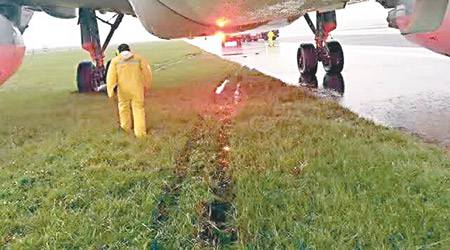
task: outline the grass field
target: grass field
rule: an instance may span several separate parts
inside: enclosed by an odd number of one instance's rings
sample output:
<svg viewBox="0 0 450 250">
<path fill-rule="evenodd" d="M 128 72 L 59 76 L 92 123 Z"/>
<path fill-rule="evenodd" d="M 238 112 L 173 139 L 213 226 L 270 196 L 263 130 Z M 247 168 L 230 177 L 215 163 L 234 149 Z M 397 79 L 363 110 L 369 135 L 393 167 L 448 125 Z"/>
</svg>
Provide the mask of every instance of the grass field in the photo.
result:
<svg viewBox="0 0 450 250">
<path fill-rule="evenodd" d="M 87 58 L 87 54 L 79 51 L 40 54 L 27 57 L 20 72 L 0 89 L 0 249 L 215 249 L 450 249 L 450 158 L 448 152 L 436 146 L 428 145 L 409 135 L 365 121 L 331 101 L 315 99 L 305 90 L 283 86 L 280 82 L 208 54 L 183 42 L 178 41 L 135 45 L 135 50 L 149 60 L 154 70 L 153 91 L 146 96 L 147 119 L 150 135 L 143 139 L 117 134 L 117 117 L 116 104 L 100 94 L 75 94 L 74 73 L 77 62 Z M 235 105 L 214 101 L 213 89 L 228 77 L 234 87 L 240 82 L 240 102 Z"/>
</svg>

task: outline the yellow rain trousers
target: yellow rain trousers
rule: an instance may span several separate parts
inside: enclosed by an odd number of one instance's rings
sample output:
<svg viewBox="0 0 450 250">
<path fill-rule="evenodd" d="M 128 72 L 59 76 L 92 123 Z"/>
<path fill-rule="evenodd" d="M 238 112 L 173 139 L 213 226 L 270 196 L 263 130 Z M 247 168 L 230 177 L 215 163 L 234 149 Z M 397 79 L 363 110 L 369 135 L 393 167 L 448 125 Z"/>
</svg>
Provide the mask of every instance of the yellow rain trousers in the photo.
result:
<svg viewBox="0 0 450 250">
<path fill-rule="evenodd" d="M 267 36 L 268 36 L 268 43 L 269 47 L 273 47 L 275 46 L 274 44 L 274 40 L 273 40 L 275 36 L 274 32 L 272 31 L 270 31 Z"/>
<path fill-rule="evenodd" d="M 120 126 L 125 132 L 130 132 L 132 128 L 132 123 L 131 111 L 134 122 L 134 133 L 136 137 L 143 137 L 146 133 L 146 123 L 144 102 L 146 89 L 150 88 L 152 80 L 152 73 L 149 64 L 141 57 L 134 54 L 132 57 L 126 60 L 120 55 L 112 60 L 109 69 L 107 77 L 107 87 L 108 97 L 112 98 L 115 94 L 114 90 L 117 85 L 118 106 L 120 122 Z"/>
</svg>

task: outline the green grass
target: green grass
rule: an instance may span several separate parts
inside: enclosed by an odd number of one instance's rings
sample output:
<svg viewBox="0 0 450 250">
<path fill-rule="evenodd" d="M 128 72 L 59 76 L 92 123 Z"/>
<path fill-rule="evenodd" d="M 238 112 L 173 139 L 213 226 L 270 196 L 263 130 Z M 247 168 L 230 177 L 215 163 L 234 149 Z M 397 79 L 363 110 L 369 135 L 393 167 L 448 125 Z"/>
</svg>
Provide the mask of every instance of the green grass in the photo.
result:
<svg viewBox="0 0 450 250">
<path fill-rule="evenodd" d="M 208 54 L 183 42 L 136 44 L 135 51 L 148 59 L 155 71 L 153 90 L 147 97 L 147 120 L 151 136 L 141 139 L 116 134 L 117 118 L 116 104 L 100 94 L 73 94 L 75 67 L 78 61 L 87 59 L 87 54 L 79 51 L 51 53 L 28 56 L 20 72 L 0 89 L 0 248 L 9 249 L 91 248 L 96 249 L 184 249 L 213 248 L 208 239 L 217 240 L 219 249 L 450 249 L 450 161 L 448 153 L 436 146 L 424 144 L 414 137 L 361 119 L 331 101 L 315 99 L 303 90 L 282 86 L 279 82 Z M 238 106 L 237 116 L 225 124 L 219 120 L 224 116 L 213 101 L 213 89 L 228 75 L 236 83 L 235 72 L 242 76 L 243 101 Z M 231 204 L 225 225 L 217 230 L 210 226 L 207 208 L 217 200 L 225 200 Z M 222 173 L 230 179 L 230 187 L 223 197 L 217 194 L 217 185 L 223 178 Z M 226 172 L 220 162 L 224 143 L 231 146 Z"/>
</svg>

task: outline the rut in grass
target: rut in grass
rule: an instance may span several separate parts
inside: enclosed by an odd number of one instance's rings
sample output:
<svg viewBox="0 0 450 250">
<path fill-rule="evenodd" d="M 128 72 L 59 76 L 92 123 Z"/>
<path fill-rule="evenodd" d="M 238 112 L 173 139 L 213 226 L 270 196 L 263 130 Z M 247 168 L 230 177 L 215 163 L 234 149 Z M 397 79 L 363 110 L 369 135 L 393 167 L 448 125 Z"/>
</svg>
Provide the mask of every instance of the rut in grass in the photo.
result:
<svg viewBox="0 0 450 250">
<path fill-rule="evenodd" d="M 170 207 L 178 206 L 178 201 L 180 194 L 180 189 L 183 182 L 187 174 L 188 168 L 189 156 L 195 144 L 202 139 L 202 135 L 198 132 L 202 123 L 202 117 L 199 115 L 199 119 L 196 123 L 192 129 L 189 134 L 190 136 L 187 141 L 182 151 L 177 159 L 176 166 L 173 175 L 172 179 L 166 182 L 164 191 L 162 193 L 157 206 L 156 219 L 160 223 L 168 220 Z"/>
<path fill-rule="evenodd" d="M 243 95 L 241 86 L 242 78 L 238 76 L 234 81 L 238 83 L 231 87 L 226 88 L 219 93 L 216 91 L 214 108 L 208 118 L 213 120 L 219 128 L 214 130 L 215 136 L 210 138 L 215 140 L 215 157 L 207 171 L 209 172 L 206 180 L 215 199 L 210 203 L 198 201 L 197 221 L 195 229 L 197 245 L 201 248 L 216 248 L 219 246 L 225 246 L 237 242 L 237 230 L 234 224 L 233 214 L 236 214 L 233 207 L 236 190 L 236 183 L 229 170 L 229 163 L 228 155 L 232 147 L 229 140 L 235 116 L 241 106 Z"/>
<path fill-rule="evenodd" d="M 233 205 L 235 197 L 235 182 L 228 171 L 229 164 L 227 156 L 230 149 L 229 136 L 232 124 L 231 119 L 227 117 L 223 120 L 215 139 L 217 143 L 216 151 L 215 153 L 216 157 L 212 165 L 208 171 L 210 172 L 207 182 L 214 195 L 214 200 L 210 203 L 203 201 L 198 202 L 197 221 L 195 229 L 196 239 L 198 245 L 204 248 L 230 244 L 237 241 L 237 231 L 233 224 L 233 220 L 231 216 L 233 213 Z M 223 115 L 229 116 L 227 113 Z"/>
<path fill-rule="evenodd" d="M 231 82 L 220 94 L 214 93 L 214 102 L 199 115 L 197 121 L 188 134 L 188 138 L 182 150 L 178 155 L 173 176 L 167 183 L 159 199 L 155 216 L 157 224 L 161 225 L 171 217 L 170 213 L 178 208 L 184 182 L 193 179 L 200 179 L 212 192 L 212 200 L 198 200 L 194 217 L 192 239 L 197 248 L 209 248 L 221 245 L 227 245 L 237 241 L 237 231 L 233 224 L 233 204 L 235 196 L 235 182 L 227 170 L 229 166 L 228 157 L 231 147 L 229 140 L 234 117 L 235 117 L 242 98 L 242 89 L 240 85 L 241 78 L 232 78 Z"/>
</svg>

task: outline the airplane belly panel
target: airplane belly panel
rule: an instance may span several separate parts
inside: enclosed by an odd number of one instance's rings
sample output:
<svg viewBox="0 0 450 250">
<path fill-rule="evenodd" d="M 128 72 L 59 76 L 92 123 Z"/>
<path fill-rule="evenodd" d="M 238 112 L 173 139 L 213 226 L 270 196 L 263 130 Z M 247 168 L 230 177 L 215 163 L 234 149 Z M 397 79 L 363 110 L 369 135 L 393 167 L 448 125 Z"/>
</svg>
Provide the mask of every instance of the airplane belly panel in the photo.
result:
<svg viewBox="0 0 450 250">
<path fill-rule="evenodd" d="M 332 6 L 339 6 L 343 7 L 348 0 L 182 0 L 130 0 L 134 10 L 147 30 L 153 34 L 163 38 L 171 38 L 190 37 L 210 35 L 219 30 L 230 32 L 237 32 L 252 29 L 272 21 L 285 19 L 291 22 L 309 11 L 318 10 Z"/>
<path fill-rule="evenodd" d="M 257 22 L 261 22 L 298 16 L 310 11 L 338 4 L 343 4 L 349 0 L 217 0 L 213 1 L 209 0 L 186 0 L 182 1 L 176 0 L 159 0 L 170 8 L 183 15 L 198 21 L 212 25 L 220 18 L 228 20 L 230 25 L 244 25 Z"/>
</svg>

